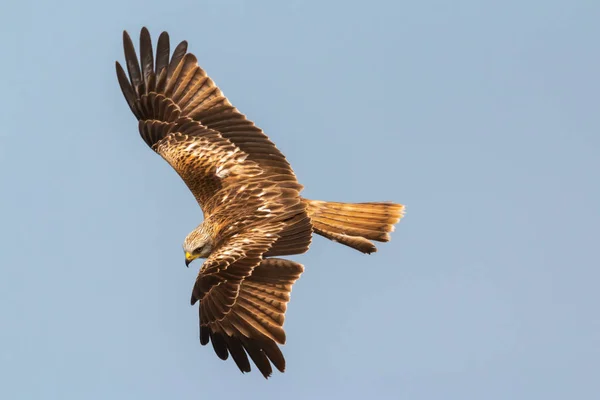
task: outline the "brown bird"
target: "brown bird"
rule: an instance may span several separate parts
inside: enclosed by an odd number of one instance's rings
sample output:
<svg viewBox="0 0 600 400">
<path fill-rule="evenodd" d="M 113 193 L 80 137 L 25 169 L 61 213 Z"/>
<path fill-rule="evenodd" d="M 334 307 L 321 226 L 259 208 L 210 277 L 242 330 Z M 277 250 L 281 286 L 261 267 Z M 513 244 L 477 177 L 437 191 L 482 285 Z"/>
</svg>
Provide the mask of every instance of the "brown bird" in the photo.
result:
<svg viewBox="0 0 600 400">
<path fill-rule="evenodd" d="M 198 64 L 195 56 L 187 51 L 187 42 L 181 42 L 171 55 L 169 35 L 165 32 L 160 35 L 155 56 L 148 30 L 141 29 L 139 62 L 132 42 L 127 32 L 123 33 L 125 56 L 128 75 L 117 61 L 116 68 L 119 84 L 129 106 L 139 122 L 139 131 L 144 141 L 176 170 L 197 200 L 204 214 L 204 221 L 184 239 L 185 265 L 198 258 L 205 258 L 192 291 L 191 305 L 199 301 L 200 341 L 203 346 L 211 342 L 217 355 L 224 360 L 231 355 L 241 372 L 251 371 L 248 355 L 266 379 L 272 372 L 272 364 L 282 373 L 285 368 L 285 360 L 278 346 L 285 343 L 284 317 L 292 286 L 304 270 L 302 265 L 290 260 L 274 257 L 301 254 L 309 249 L 313 232 L 368 254 L 377 251 L 372 241 L 386 242 L 390 239 L 389 234 L 403 215 L 405 206 L 388 202 L 344 203 L 309 200 L 299 196 L 302 188 L 285 157 L 262 131 L 235 108 Z"/>
</svg>

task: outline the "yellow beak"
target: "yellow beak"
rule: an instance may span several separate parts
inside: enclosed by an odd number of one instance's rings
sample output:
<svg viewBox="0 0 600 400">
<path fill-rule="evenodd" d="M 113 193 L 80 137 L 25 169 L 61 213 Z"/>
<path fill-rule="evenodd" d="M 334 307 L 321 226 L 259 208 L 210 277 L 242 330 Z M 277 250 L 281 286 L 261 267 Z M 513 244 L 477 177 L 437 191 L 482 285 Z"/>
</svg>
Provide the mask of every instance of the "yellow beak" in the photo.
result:
<svg viewBox="0 0 600 400">
<path fill-rule="evenodd" d="M 185 261 L 186 267 L 189 267 L 189 264 L 197 258 L 197 256 L 195 256 L 188 252 L 186 252 L 185 255 Z"/>
</svg>

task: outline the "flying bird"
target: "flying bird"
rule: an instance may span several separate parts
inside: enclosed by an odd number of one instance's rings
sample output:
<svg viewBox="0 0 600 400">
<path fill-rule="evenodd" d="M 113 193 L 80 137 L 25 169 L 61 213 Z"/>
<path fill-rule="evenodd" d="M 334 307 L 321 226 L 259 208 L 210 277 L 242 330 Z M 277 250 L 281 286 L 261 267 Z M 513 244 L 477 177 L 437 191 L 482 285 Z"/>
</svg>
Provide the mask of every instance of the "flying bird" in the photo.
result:
<svg viewBox="0 0 600 400">
<path fill-rule="evenodd" d="M 124 31 L 123 39 L 127 73 L 116 61 L 117 78 L 127 103 L 137 119 L 140 135 L 147 145 L 171 165 L 183 180 L 201 207 L 205 219 L 185 239 L 183 245 L 186 265 L 199 258 L 205 258 L 192 290 L 191 305 L 199 302 L 200 344 L 207 345 L 210 341 L 219 359 L 226 360 L 230 354 L 241 372 L 251 372 L 248 355 L 266 379 L 272 374 L 272 365 L 283 373 L 285 369 L 285 359 L 278 345 L 285 344 L 284 318 L 292 287 L 305 269 L 300 263 L 277 257 L 301 254 L 309 250 L 313 232 L 367 254 L 377 251 L 372 241 L 387 242 L 391 231 L 404 214 L 404 205 L 387 202 L 347 203 L 310 200 L 299 195 L 303 188 L 285 157 L 264 132 L 235 108 L 187 50 L 187 41 L 180 42 L 171 54 L 169 36 L 165 31 L 159 36 L 155 54 L 148 29 L 142 28 L 139 60 L 130 36 Z"/>
</svg>

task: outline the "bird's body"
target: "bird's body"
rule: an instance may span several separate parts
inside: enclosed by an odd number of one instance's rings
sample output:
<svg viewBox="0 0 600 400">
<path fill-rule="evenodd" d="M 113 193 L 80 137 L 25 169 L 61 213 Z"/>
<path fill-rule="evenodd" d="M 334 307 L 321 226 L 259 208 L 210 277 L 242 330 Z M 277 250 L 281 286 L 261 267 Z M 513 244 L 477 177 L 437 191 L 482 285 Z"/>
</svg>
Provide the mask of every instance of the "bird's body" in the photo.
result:
<svg viewBox="0 0 600 400">
<path fill-rule="evenodd" d="M 404 206 L 392 203 L 339 203 L 309 200 L 299 196 L 302 188 L 287 160 L 265 134 L 234 107 L 199 66 L 195 56 L 187 52 L 187 42 L 180 43 L 171 55 L 168 35 L 164 31 L 159 38 L 155 59 L 148 31 L 144 28 L 141 33 L 139 62 L 129 35 L 124 32 L 124 47 L 129 78 L 117 62 L 117 75 L 123 93 L 132 111 L 139 121 L 139 131 L 145 142 L 174 168 L 185 182 L 203 210 L 205 220 L 185 238 L 184 243 L 187 264 L 198 258 L 205 258 L 192 292 L 191 304 L 200 301 L 200 341 L 204 345 L 210 341 L 219 357 L 225 360 L 230 354 L 242 372 L 250 371 L 249 356 L 266 378 L 272 373 L 271 363 L 282 372 L 285 367 L 285 360 L 277 345 L 285 342 L 284 317 L 292 286 L 304 270 L 303 266 L 291 260 L 274 258 L 304 253 L 310 246 L 313 232 L 366 253 L 377 251 L 371 240 L 388 241 L 390 232 L 403 215 Z"/>
</svg>

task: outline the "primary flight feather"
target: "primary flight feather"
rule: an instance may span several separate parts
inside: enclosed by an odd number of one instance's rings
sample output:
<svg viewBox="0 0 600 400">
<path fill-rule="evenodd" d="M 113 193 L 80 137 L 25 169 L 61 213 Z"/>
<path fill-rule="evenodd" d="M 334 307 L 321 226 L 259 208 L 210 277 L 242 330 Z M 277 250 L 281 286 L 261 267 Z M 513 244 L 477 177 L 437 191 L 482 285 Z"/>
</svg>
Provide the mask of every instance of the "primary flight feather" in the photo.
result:
<svg viewBox="0 0 600 400">
<path fill-rule="evenodd" d="M 139 122 L 139 131 L 144 141 L 177 171 L 196 199 L 204 213 L 204 221 L 186 237 L 183 244 L 186 265 L 198 258 L 205 258 L 192 291 L 191 304 L 199 302 L 200 342 L 205 345 L 211 342 L 216 354 L 224 360 L 231 355 L 241 372 L 249 372 L 251 368 L 248 356 L 266 378 L 272 374 L 272 365 L 282 372 L 285 368 L 285 360 L 277 344 L 285 344 L 284 318 L 292 287 L 305 268 L 294 261 L 275 257 L 305 253 L 310 245 L 313 232 L 365 253 L 376 252 L 373 241 L 388 242 L 390 232 L 403 215 L 404 205 L 385 202 L 359 203 L 341 203 L 309 200 L 299 196 L 302 188 L 285 157 L 262 131 L 235 108 L 198 64 L 195 56 L 187 51 L 187 42 L 182 41 L 171 54 L 169 36 L 165 31 L 159 37 L 155 55 L 148 30 L 144 27 L 141 31 L 139 60 L 130 37 L 125 31 L 123 37 L 127 74 L 117 61 L 116 67 L 119 84 L 129 106 Z"/>
</svg>

